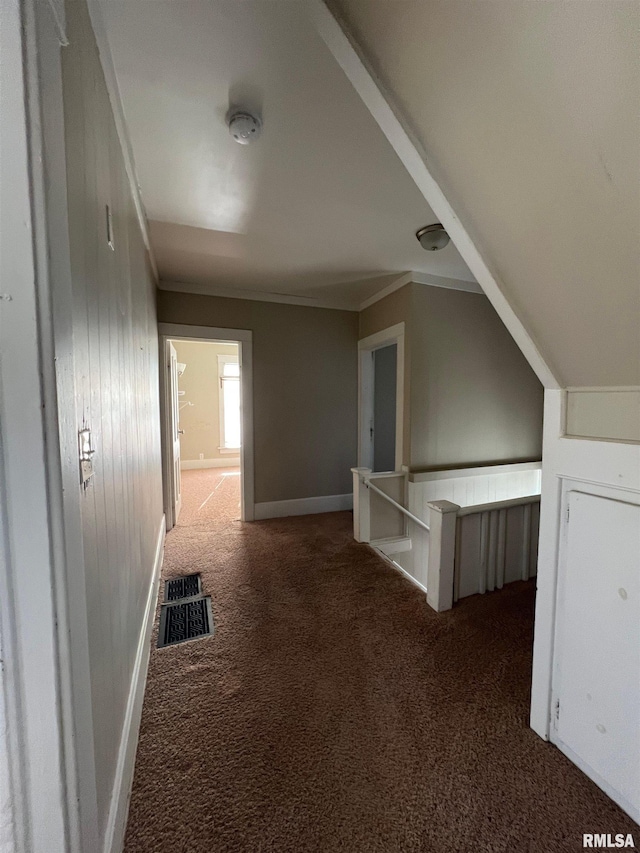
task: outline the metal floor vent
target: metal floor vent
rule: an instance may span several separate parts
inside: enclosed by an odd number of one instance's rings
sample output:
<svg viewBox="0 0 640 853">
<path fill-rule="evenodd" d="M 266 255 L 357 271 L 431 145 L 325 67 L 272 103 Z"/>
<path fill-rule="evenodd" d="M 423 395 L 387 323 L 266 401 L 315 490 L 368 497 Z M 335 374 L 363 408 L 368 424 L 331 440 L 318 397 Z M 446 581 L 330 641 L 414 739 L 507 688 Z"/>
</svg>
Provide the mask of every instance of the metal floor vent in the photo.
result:
<svg viewBox="0 0 640 853">
<path fill-rule="evenodd" d="M 158 648 L 213 635 L 214 630 L 210 596 L 204 596 L 186 601 L 162 605 L 158 638 Z"/>
<path fill-rule="evenodd" d="M 201 595 L 202 591 L 200 573 L 178 577 L 174 579 L 165 581 L 164 602 L 172 602 L 192 597 Z"/>
</svg>

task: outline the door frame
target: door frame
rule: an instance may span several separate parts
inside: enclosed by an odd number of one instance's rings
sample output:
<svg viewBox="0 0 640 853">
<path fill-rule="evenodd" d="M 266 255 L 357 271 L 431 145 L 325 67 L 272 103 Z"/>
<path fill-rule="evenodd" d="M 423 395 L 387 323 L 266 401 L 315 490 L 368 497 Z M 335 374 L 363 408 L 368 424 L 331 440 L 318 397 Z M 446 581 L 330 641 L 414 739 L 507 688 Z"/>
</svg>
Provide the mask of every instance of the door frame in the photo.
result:
<svg viewBox="0 0 640 853">
<path fill-rule="evenodd" d="M 397 344 L 396 389 L 396 426 L 395 471 L 401 470 L 403 463 L 404 437 L 404 398 L 405 360 L 405 323 L 401 322 L 358 341 L 358 467 L 373 468 L 373 451 L 370 430 L 373 413 L 374 369 L 372 356 L 374 351 L 393 344 Z"/>
<path fill-rule="evenodd" d="M 161 424 L 162 442 L 163 489 L 165 514 L 167 519 L 167 531 L 173 527 L 173 499 L 170 470 L 172 456 L 169 419 L 171 414 L 170 384 L 167 380 L 166 365 L 166 342 L 170 340 L 206 341 L 225 341 L 238 343 L 241 372 L 241 410 L 242 426 L 241 471 L 241 521 L 253 521 L 255 512 L 253 402 L 253 360 L 252 331 L 235 329 L 167 323 L 158 323 L 158 330 L 162 369 L 160 375 Z"/>
<path fill-rule="evenodd" d="M 175 526 L 178 520 L 181 506 L 181 482 L 176 490 L 175 464 L 176 458 L 175 452 L 176 446 L 180 447 L 179 418 L 179 410 L 177 381 L 180 375 L 177 369 L 177 351 L 168 337 L 165 341 L 164 356 L 164 366 L 168 368 L 167 373 L 162 372 L 165 377 L 169 377 L 167 383 L 167 405 L 165 409 L 166 427 L 171 453 L 170 463 L 168 467 L 168 476 L 167 493 L 170 497 L 169 505 L 164 508 L 170 512 L 170 517 L 165 514 L 167 530 Z M 175 379 L 172 374 L 174 353 L 176 362 L 176 372 Z M 178 479 L 181 480 L 181 471 L 178 467 Z M 180 466 L 181 460 L 178 452 L 178 466 Z M 176 387 L 171 387 L 175 381 Z"/>
</svg>

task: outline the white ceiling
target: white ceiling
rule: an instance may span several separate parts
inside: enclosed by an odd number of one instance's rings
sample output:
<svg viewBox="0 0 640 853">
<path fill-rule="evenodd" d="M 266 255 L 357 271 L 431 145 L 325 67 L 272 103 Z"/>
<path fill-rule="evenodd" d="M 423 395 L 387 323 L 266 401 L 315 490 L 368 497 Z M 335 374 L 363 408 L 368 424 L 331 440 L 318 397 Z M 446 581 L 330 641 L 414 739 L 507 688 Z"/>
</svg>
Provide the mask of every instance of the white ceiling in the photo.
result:
<svg viewBox="0 0 640 853">
<path fill-rule="evenodd" d="M 587 2 L 512 0 L 393 0 L 329 0 L 427 155 L 430 170 L 503 287 L 503 291 L 558 380 L 563 386 L 640 386 L 640 4 L 635 0 L 591 0 Z"/>
<path fill-rule="evenodd" d="M 303 4 L 294 0 L 170 0 L 101 0 L 101 10 L 118 83 L 156 260 L 162 280 L 191 283 L 198 291 L 269 292 L 303 297 L 314 303 L 355 306 L 407 270 L 448 279 L 473 280 L 473 276 L 453 245 L 437 253 L 425 253 L 414 236 L 416 229 L 436 219 L 379 128 L 307 18 Z M 250 146 L 240 146 L 229 136 L 224 119 L 230 106 L 259 110 L 265 122 L 262 137 Z"/>
</svg>

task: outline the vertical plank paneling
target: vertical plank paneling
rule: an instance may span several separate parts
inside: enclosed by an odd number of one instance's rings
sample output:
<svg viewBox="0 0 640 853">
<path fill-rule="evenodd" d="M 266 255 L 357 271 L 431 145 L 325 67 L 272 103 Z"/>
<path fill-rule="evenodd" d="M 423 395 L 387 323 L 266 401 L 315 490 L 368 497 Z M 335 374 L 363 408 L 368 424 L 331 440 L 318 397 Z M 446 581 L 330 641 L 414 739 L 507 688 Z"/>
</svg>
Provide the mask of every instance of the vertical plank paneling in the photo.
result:
<svg viewBox="0 0 640 853">
<path fill-rule="evenodd" d="M 499 511 L 493 511 L 489 513 L 489 551 L 487 569 L 486 589 L 490 591 L 494 590 L 496 586 L 497 562 L 498 540 L 498 521 Z"/>
<path fill-rule="evenodd" d="M 96 774 L 100 831 L 104 834 L 138 642 L 153 566 L 158 530 L 162 513 L 155 286 L 134 211 L 119 142 L 85 3 L 67 3 L 69 46 L 62 51 L 69 210 L 69 229 L 74 298 L 74 345 L 77 424 L 90 427 L 95 449 L 93 478 L 82 496 L 82 506 Z M 112 208 L 114 251 L 107 245 L 106 204 Z"/>
<path fill-rule="evenodd" d="M 502 588 L 504 584 L 534 576 L 536 571 L 537 547 L 537 530 L 539 522 L 539 503 L 512 506 L 508 508 L 484 509 L 457 518 L 454 567 L 454 601 L 475 594 Z"/>
<path fill-rule="evenodd" d="M 505 562 L 506 546 L 507 528 L 506 524 L 507 518 L 507 510 L 502 508 L 499 512 L 497 539 L 498 537 L 496 565 L 496 587 L 499 589 L 503 588 L 505 575 Z"/>
<path fill-rule="evenodd" d="M 487 511 L 459 518 L 457 522 L 454 577 L 454 601 L 466 596 L 503 587 L 505 583 L 536 575 L 539 503 Z M 472 506 L 539 494 L 540 470 L 534 468 L 522 471 L 503 472 L 497 465 L 496 473 L 486 472 L 478 475 L 409 482 L 410 509 L 421 518 L 428 522 L 426 505 L 429 501 L 450 500 L 462 507 Z M 423 546 L 418 533 L 411 533 L 414 552 L 414 566 L 418 566 L 422 557 Z"/>
<path fill-rule="evenodd" d="M 529 576 L 530 550 L 531 540 L 531 505 L 528 504 L 523 507 L 523 520 L 522 543 L 521 570 L 521 574 L 522 580 L 527 580 Z"/>
<path fill-rule="evenodd" d="M 456 537 L 455 544 L 454 567 L 454 594 L 453 598 L 454 602 L 458 601 L 460 597 L 461 560 L 462 554 L 462 525 L 463 519 L 458 518 L 456 522 Z"/>
<path fill-rule="evenodd" d="M 489 550 L 489 512 L 482 512 L 480 515 L 480 537 L 479 550 L 478 573 L 478 593 L 485 594 L 487 587 L 487 570 Z"/>
<path fill-rule="evenodd" d="M 533 504 L 532 509 L 531 545 L 530 549 L 529 577 L 534 577 L 537 573 L 538 548 L 540 513 L 540 504 Z"/>
</svg>

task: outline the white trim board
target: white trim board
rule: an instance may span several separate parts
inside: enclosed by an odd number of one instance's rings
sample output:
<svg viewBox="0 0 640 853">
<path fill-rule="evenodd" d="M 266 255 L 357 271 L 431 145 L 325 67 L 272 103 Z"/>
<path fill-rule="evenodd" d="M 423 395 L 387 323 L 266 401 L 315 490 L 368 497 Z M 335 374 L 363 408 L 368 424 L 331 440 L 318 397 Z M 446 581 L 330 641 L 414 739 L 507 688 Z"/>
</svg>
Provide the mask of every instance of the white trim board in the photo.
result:
<svg viewBox="0 0 640 853">
<path fill-rule="evenodd" d="M 386 286 L 376 293 L 361 302 L 358 311 L 366 310 L 365 309 L 402 288 L 413 281 L 413 273 L 408 272 L 401 275 L 397 280 Z"/>
<path fill-rule="evenodd" d="M 640 387 L 630 386 L 628 387 L 602 387 L 598 388 L 588 387 L 567 388 L 566 399 L 564 428 L 568 436 L 618 441 L 640 442 Z"/>
<path fill-rule="evenodd" d="M 255 505 L 255 520 L 261 520 L 284 517 L 316 514 L 349 510 L 353 509 L 353 495 L 349 493 L 340 495 L 320 496 L 289 500 L 257 503 Z"/>
<path fill-rule="evenodd" d="M 239 357 L 241 368 L 241 388 L 242 410 L 243 444 L 241 451 L 241 517 L 243 521 L 252 521 L 254 517 L 254 446 L 253 423 L 253 332 L 249 330 L 167 323 L 158 323 L 158 330 L 161 359 L 166 340 L 219 341 L 237 342 L 239 346 Z M 167 408 L 165 372 L 161 371 L 161 405 Z M 166 434 L 163 438 L 163 468 L 166 478 L 166 468 L 168 456 Z M 224 460 L 228 466 L 230 460 Z"/>
<path fill-rule="evenodd" d="M 427 588 L 399 564 L 393 560 L 380 549 L 371 543 L 366 543 L 384 562 L 401 574 L 422 592 L 426 595 L 427 593 Z"/>
<path fill-rule="evenodd" d="M 310 0 L 306 7 L 312 23 L 379 126 L 429 205 L 450 236 L 480 286 L 541 381 L 546 388 L 558 388 L 559 384 L 531 336 L 506 298 L 504 285 L 488 265 L 429 170 L 425 153 L 417 141 L 408 134 L 398 117 L 400 113 L 394 106 L 349 39 L 336 19 L 322 0 Z"/>
<path fill-rule="evenodd" d="M 396 385 L 396 425 L 395 470 L 399 471 L 403 465 L 404 443 L 404 402 L 405 380 L 405 323 L 401 322 L 371 335 L 358 341 L 358 467 L 373 468 L 373 449 L 369 431 L 373 421 L 373 364 L 368 354 L 387 345 L 397 344 Z"/>
<path fill-rule="evenodd" d="M 141 630 L 139 637 L 119 750 L 103 849 L 105 853 L 121 853 L 123 848 L 131 791 L 133 782 L 136 754 L 150 653 L 150 641 L 154 620 L 162 567 L 166 523 L 163 515 L 160 524 L 154 562 Z"/>
<path fill-rule="evenodd" d="M 499 474 L 504 474 L 541 469 L 542 465 L 542 461 L 533 461 L 522 463 L 510 463 L 466 468 L 450 469 L 428 472 L 409 472 L 408 477 L 410 482 L 426 482 L 442 480 Z"/>
<path fill-rule="evenodd" d="M 194 470 L 219 468 L 238 467 L 240 464 L 240 457 L 231 457 L 218 459 L 212 458 L 211 459 L 185 460 L 181 459 L 180 466 L 181 470 Z"/>
<path fill-rule="evenodd" d="M 564 513 L 563 500 L 563 481 L 589 483 L 601 493 L 608 488 L 623 496 L 629 492 L 640 493 L 640 448 L 634 444 L 562 437 L 564 391 L 545 390 L 544 416 L 542 488 L 534 642 L 530 721 L 531 728 L 545 740 L 549 740 L 552 715 L 552 679 L 554 660 L 556 621 L 562 616 L 556 613 L 559 552 Z"/>
</svg>

